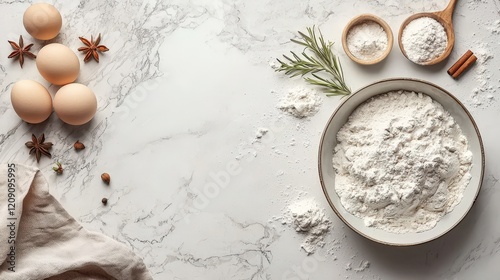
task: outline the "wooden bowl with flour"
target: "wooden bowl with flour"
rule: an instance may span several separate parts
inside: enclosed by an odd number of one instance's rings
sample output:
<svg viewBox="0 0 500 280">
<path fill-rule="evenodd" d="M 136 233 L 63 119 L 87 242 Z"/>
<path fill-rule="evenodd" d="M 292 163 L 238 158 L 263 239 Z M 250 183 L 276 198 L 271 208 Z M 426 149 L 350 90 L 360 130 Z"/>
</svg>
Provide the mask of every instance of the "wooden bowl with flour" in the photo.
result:
<svg viewBox="0 0 500 280">
<path fill-rule="evenodd" d="M 342 38 L 342 45 L 345 52 L 351 60 L 362 65 L 371 65 L 376 64 L 382 61 L 388 56 L 392 49 L 393 43 L 393 34 L 391 28 L 383 19 L 371 14 L 362 14 L 349 21 L 343 31 Z"/>
</svg>

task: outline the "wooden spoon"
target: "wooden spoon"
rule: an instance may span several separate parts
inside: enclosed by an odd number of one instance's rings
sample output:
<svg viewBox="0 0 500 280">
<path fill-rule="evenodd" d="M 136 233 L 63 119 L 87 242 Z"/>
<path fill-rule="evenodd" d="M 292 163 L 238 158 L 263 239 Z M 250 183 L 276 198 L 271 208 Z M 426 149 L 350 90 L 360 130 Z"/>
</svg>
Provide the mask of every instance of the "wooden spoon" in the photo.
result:
<svg viewBox="0 0 500 280">
<path fill-rule="evenodd" d="M 457 0 L 451 0 L 445 9 L 441 11 L 437 12 L 428 12 L 415 14 L 406 19 L 402 24 L 399 31 L 398 38 L 398 42 L 401 50 L 404 56 L 411 61 L 410 59 L 409 59 L 405 50 L 402 43 L 402 35 L 404 30 L 409 23 L 417 18 L 426 17 L 432 18 L 438 21 L 443 26 L 445 31 L 447 35 L 447 39 L 448 43 L 446 48 L 442 55 L 434 59 L 428 61 L 422 62 L 418 62 L 412 61 L 413 62 L 422 65 L 433 65 L 438 63 L 442 61 L 447 58 L 450 54 L 454 46 L 455 39 L 453 26 L 452 19 L 453 13 Z"/>
</svg>

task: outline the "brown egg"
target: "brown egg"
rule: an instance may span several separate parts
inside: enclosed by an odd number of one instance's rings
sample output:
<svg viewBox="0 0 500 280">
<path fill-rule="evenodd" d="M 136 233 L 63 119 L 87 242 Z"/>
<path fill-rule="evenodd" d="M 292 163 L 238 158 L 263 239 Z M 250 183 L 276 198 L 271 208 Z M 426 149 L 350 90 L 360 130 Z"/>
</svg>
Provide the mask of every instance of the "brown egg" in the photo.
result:
<svg viewBox="0 0 500 280">
<path fill-rule="evenodd" d="M 14 110 L 20 118 L 29 123 L 33 123 L 34 124 L 43 122 L 49 117 L 52 112 L 52 97 L 44 86 L 35 81 L 29 80 L 21 80 L 14 84 L 11 91 L 11 102 Z"/>
<path fill-rule="evenodd" d="M 52 39 L 58 35 L 60 31 L 62 24 L 62 19 L 61 15 L 57 9 L 52 5 L 45 3 L 37 3 L 30 6 L 25 12 L 23 16 L 23 23 L 25 28 L 30 35 L 35 38 L 41 40 L 48 40 Z"/>
<path fill-rule="evenodd" d="M 80 63 L 75 53 L 67 47 L 58 43 L 53 43 L 45 46 L 38 53 L 36 60 L 36 65 L 42 77 L 51 83 L 57 85 L 65 85 L 74 82 L 78 77 L 80 69 Z"/>
<path fill-rule="evenodd" d="M 61 87 L 57 92 L 54 98 L 54 109 L 59 118 L 65 123 L 73 125 L 81 125 L 90 121 L 93 117 L 97 109 L 97 100 L 95 94 L 87 86 L 77 83 L 73 83 Z"/>
</svg>

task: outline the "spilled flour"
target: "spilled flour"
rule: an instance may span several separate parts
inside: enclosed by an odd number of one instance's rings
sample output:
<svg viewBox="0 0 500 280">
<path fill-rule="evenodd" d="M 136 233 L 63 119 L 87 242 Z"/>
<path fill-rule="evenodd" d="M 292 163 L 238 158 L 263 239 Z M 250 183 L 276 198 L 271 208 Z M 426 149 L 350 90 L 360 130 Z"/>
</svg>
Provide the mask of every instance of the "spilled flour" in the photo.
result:
<svg viewBox="0 0 500 280">
<path fill-rule="evenodd" d="M 487 0 L 468 0 L 467 2 L 469 10 L 475 10 L 480 6 L 486 4 L 487 4 Z"/>
<path fill-rule="evenodd" d="M 283 232 L 293 230 L 303 239 L 299 247 L 301 251 L 305 252 L 308 256 L 303 260 L 307 262 L 311 260 L 325 262 L 330 265 L 332 261 L 339 261 L 346 262 L 346 269 L 358 274 L 362 273 L 371 266 L 371 262 L 358 256 L 357 251 L 348 259 L 346 252 L 353 248 L 348 246 L 348 237 L 344 230 L 346 226 L 336 227 L 337 231 L 335 233 L 332 223 L 328 217 L 328 212 L 323 208 L 319 207 L 317 202 L 309 196 L 308 192 L 304 191 L 304 187 L 295 187 L 288 185 L 281 190 L 281 200 L 286 204 L 279 216 L 272 216 L 268 223 L 279 223 L 278 231 Z M 302 274 L 296 274 L 300 279 L 307 279 L 300 276 Z M 283 172 L 279 171 L 277 176 L 282 176 Z M 292 274 L 297 271 L 293 270 Z M 304 261 L 302 267 L 304 269 Z M 361 278 L 365 277 L 362 274 Z"/>
<path fill-rule="evenodd" d="M 494 21 L 492 25 L 489 27 L 488 28 L 491 32 L 493 35 L 497 35 L 500 34 L 500 20 L 495 20 L 497 21 Z"/>
<path fill-rule="evenodd" d="M 256 136 L 255 134 L 256 139 L 260 139 L 270 131 L 267 128 L 261 127 L 257 129 Z"/>
<path fill-rule="evenodd" d="M 336 172 L 335 189 L 339 196 L 343 206 L 347 211 L 364 220 L 365 225 L 396 233 L 419 232 L 433 228 L 443 215 L 451 211 L 461 201 L 464 190 L 471 178 L 472 153 L 468 149 L 468 141 L 451 115 L 439 104 L 426 95 L 412 92 L 399 91 L 375 96 L 359 106 L 351 115 L 347 123 L 339 130 L 333 160 L 333 166 Z"/>
<path fill-rule="evenodd" d="M 477 86 L 473 88 L 468 100 L 467 100 L 470 105 L 475 108 L 482 107 L 486 108 L 492 105 L 494 101 L 496 101 L 495 94 L 498 89 L 493 85 L 491 81 L 492 75 L 489 65 L 490 61 L 494 58 L 493 53 L 490 49 L 488 44 L 483 42 L 476 42 L 475 44 L 474 53 L 477 57 L 477 61 L 475 67 L 475 83 Z"/>
<path fill-rule="evenodd" d="M 350 271 L 353 270 L 356 272 L 360 272 L 364 271 L 369 268 L 371 264 L 370 262 L 366 260 L 362 260 L 359 264 L 358 267 L 354 268 L 352 267 L 352 263 L 350 262 L 346 264 L 345 269 L 346 271 Z"/>
<path fill-rule="evenodd" d="M 324 247 L 324 236 L 330 231 L 331 223 L 326 215 L 324 209 L 321 209 L 314 200 L 310 198 L 295 203 L 291 205 L 286 209 L 284 211 L 282 219 L 282 224 L 290 225 L 295 231 L 306 236 L 300 246 L 308 255 L 314 253 L 317 247 Z"/>
<path fill-rule="evenodd" d="M 285 97 L 281 99 L 277 106 L 281 110 L 288 113 L 293 116 L 297 118 L 302 118 L 309 117 L 315 115 L 318 111 L 322 103 L 322 99 L 315 90 L 299 87 L 289 91 Z"/>
</svg>

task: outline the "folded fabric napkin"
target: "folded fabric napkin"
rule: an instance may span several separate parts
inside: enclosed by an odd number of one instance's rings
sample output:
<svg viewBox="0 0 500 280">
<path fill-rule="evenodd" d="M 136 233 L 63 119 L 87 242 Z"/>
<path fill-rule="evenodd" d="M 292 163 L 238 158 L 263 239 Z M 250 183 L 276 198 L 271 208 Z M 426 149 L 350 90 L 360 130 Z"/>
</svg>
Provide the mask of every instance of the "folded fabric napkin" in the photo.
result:
<svg viewBox="0 0 500 280">
<path fill-rule="evenodd" d="M 0 164 L 0 279 L 25 280 L 99 279 L 140 280 L 152 278 L 142 260 L 132 252 L 124 245 L 102 234 L 87 231 L 73 218 L 68 214 L 57 200 L 49 194 L 47 181 L 36 167 L 32 167 L 16 164 Z"/>
</svg>

